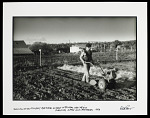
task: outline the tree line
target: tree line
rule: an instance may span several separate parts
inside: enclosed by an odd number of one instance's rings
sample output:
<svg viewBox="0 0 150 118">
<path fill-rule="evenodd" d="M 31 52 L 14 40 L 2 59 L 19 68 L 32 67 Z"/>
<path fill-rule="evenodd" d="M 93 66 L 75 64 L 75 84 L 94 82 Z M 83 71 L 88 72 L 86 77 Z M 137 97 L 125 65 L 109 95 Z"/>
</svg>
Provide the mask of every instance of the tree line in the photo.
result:
<svg viewBox="0 0 150 118">
<path fill-rule="evenodd" d="M 39 49 L 42 49 L 42 54 L 46 55 L 60 53 L 68 53 L 70 52 L 70 48 L 71 46 L 77 44 L 75 45 L 82 44 L 86 44 L 87 42 L 79 43 L 69 43 L 53 44 L 49 44 L 40 42 L 37 42 L 33 43 L 33 44 L 29 46 L 29 49 L 36 54 L 39 54 Z M 116 40 L 112 42 L 88 42 L 90 43 L 92 44 L 93 51 L 100 52 L 110 51 L 114 51 L 117 47 L 117 46 L 121 46 L 127 50 L 136 50 L 136 40 L 126 41 L 122 41 Z"/>
</svg>

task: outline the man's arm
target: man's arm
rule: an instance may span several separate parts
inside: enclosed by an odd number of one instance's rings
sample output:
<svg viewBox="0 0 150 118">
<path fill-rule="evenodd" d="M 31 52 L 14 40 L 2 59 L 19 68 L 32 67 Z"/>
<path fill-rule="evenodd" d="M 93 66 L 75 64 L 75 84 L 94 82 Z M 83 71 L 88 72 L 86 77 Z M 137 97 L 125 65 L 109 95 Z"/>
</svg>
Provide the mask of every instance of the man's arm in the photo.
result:
<svg viewBox="0 0 150 118">
<path fill-rule="evenodd" d="M 83 56 L 84 52 L 82 52 L 80 56 L 80 59 L 84 65 L 85 62 L 83 59 Z"/>
</svg>

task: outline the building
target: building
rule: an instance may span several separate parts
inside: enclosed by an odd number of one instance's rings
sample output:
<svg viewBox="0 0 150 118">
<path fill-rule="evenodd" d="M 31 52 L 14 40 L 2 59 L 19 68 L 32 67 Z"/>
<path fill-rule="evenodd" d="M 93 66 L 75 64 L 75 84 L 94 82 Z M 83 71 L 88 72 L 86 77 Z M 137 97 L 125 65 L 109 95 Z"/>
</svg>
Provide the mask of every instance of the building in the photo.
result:
<svg viewBox="0 0 150 118">
<path fill-rule="evenodd" d="M 31 51 L 23 40 L 19 41 L 13 41 L 13 55 L 32 55 L 35 54 Z"/>
<path fill-rule="evenodd" d="M 80 52 L 84 47 L 85 49 L 85 45 L 87 44 L 74 44 L 76 45 L 72 45 L 70 48 L 70 53 L 76 53 Z"/>
</svg>

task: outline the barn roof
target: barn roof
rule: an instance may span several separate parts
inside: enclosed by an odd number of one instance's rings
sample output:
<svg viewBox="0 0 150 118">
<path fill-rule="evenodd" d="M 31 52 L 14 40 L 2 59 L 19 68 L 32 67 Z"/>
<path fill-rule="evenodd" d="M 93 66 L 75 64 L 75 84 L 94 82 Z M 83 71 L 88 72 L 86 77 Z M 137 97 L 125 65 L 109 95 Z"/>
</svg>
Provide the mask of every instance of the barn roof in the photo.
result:
<svg viewBox="0 0 150 118">
<path fill-rule="evenodd" d="M 14 41 L 14 48 L 28 48 L 28 47 L 24 41 L 22 40 L 20 41 Z"/>
<path fill-rule="evenodd" d="M 13 41 L 13 45 L 14 49 L 13 50 L 13 54 L 34 54 L 28 47 L 24 41 Z"/>
<path fill-rule="evenodd" d="M 28 48 L 14 48 L 14 54 L 33 54 L 33 52 Z"/>
</svg>

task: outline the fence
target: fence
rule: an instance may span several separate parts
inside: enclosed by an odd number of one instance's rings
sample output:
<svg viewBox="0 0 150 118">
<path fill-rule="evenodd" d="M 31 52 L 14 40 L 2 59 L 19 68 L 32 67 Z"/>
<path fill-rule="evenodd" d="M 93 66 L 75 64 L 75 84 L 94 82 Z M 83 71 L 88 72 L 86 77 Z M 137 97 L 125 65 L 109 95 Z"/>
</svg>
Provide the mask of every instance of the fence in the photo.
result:
<svg viewBox="0 0 150 118">
<path fill-rule="evenodd" d="M 78 54 L 71 54 L 67 53 L 69 54 L 61 54 L 49 56 L 42 55 L 41 62 L 43 67 L 44 66 L 52 66 L 56 65 L 71 64 L 81 64 L 81 62 L 79 58 L 80 55 Z M 38 55 L 31 55 L 29 56 L 13 56 L 13 66 L 14 68 L 19 67 L 39 67 L 40 65 L 40 56 Z M 93 59 L 95 63 L 100 63 L 98 62 L 105 63 L 112 62 L 116 62 L 116 58 L 115 56 L 115 52 L 108 52 L 104 53 L 96 52 L 97 53 L 93 53 Z M 136 52 L 118 52 L 118 60 L 117 62 L 128 61 L 136 61 Z"/>
</svg>

